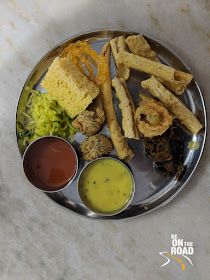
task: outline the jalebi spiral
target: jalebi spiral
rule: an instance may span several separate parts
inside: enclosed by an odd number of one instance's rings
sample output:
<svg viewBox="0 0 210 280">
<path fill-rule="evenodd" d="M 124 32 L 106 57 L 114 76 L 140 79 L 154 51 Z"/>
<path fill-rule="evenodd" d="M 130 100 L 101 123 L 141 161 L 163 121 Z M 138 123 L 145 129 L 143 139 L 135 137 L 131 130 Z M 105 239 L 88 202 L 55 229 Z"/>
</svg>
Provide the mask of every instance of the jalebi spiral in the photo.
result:
<svg viewBox="0 0 210 280">
<path fill-rule="evenodd" d="M 91 49 L 89 44 L 86 42 L 78 41 L 75 43 L 71 43 L 66 47 L 63 49 L 60 55 L 61 58 L 70 58 L 85 75 L 97 85 L 100 86 L 105 82 L 106 78 L 106 74 L 108 70 L 108 66 L 107 65 L 104 57 L 100 55 L 97 54 L 96 51 Z M 97 74 L 94 74 L 93 68 L 92 65 L 96 65 L 97 67 Z"/>
</svg>

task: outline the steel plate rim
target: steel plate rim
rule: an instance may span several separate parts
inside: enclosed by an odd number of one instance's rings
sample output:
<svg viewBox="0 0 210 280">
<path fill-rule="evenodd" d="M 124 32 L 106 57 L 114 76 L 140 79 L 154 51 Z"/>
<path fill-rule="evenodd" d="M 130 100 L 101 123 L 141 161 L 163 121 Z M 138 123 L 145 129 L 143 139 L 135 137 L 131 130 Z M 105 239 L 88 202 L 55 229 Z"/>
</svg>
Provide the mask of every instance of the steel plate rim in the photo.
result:
<svg viewBox="0 0 210 280">
<path fill-rule="evenodd" d="M 199 156 L 191 172 L 187 178 L 185 182 L 183 182 L 180 188 L 172 195 L 169 198 L 153 208 L 143 213 L 138 214 L 130 217 L 126 217 L 113 219 L 109 218 L 109 217 L 105 219 L 96 217 L 93 218 L 89 216 L 78 213 L 58 203 L 54 200 L 46 193 L 45 194 L 48 198 L 56 204 L 78 216 L 92 220 L 103 221 L 117 221 L 128 220 L 142 216 L 150 213 L 166 205 L 173 199 L 184 189 L 191 179 L 200 161 L 203 154 L 206 142 L 207 134 L 207 113 L 204 98 L 201 90 L 199 85 L 193 74 L 193 79 L 199 92 L 201 100 L 203 113 L 204 117 L 204 128 L 203 141 Z M 146 33 L 142 33 L 122 28 L 117 29 L 113 28 L 105 28 L 103 29 L 95 29 L 73 35 L 63 40 L 57 44 L 43 55 L 38 61 L 32 69 L 28 75 L 20 92 L 18 99 L 17 105 L 17 109 L 19 105 L 22 93 L 29 78 L 32 73 L 42 59 L 55 49 L 66 42 L 72 39 L 82 36 L 97 32 L 108 32 L 106 31 L 115 32 L 127 32 L 132 33 L 137 35 L 141 34 L 155 41 L 163 46 L 175 55 L 183 64 L 188 70 L 192 75 L 190 67 L 184 62 L 183 58 L 173 50 L 173 48 L 169 46 L 160 40 Z M 18 144 L 17 129 L 16 130 L 16 141 L 20 155 L 21 156 Z M 17 119 L 17 115 L 18 109 L 16 111 L 16 121 Z"/>
</svg>

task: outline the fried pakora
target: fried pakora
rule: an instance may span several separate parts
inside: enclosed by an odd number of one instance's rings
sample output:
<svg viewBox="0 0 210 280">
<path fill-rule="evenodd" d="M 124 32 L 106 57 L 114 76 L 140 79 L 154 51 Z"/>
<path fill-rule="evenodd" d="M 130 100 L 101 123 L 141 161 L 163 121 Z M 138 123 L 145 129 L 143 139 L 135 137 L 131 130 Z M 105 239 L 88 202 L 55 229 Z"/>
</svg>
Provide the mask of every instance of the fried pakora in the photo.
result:
<svg viewBox="0 0 210 280">
<path fill-rule="evenodd" d="M 176 175 L 176 179 L 180 179 L 182 171 L 184 170 L 183 161 L 183 155 L 184 145 L 183 140 L 180 139 L 179 134 L 182 134 L 182 129 L 173 126 L 167 130 L 163 135 L 150 138 L 143 138 L 144 145 L 146 150 L 147 157 L 154 159 L 154 165 L 157 172 L 164 176 L 172 176 Z"/>
<path fill-rule="evenodd" d="M 139 106 L 136 111 L 135 116 L 137 126 L 141 134 L 142 134 L 146 137 L 152 137 L 156 136 L 161 135 L 172 125 L 173 117 L 171 113 L 169 113 L 167 109 L 163 106 L 161 102 L 158 102 L 151 98 L 145 95 L 141 94 L 140 96 L 142 100 L 139 104 Z"/>
<path fill-rule="evenodd" d="M 72 125 L 76 128 L 84 135 L 88 136 L 88 137 L 93 135 L 97 133 L 100 129 L 105 120 L 105 117 L 103 109 L 100 107 L 95 108 L 97 109 L 90 110 L 86 110 L 78 115 L 76 119 L 72 122 Z"/>
<path fill-rule="evenodd" d="M 108 138 L 104 135 L 100 134 L 96 134 L 96 135 L 90 137 L 84 140 L 83 141 L 80 146 L 79 148 L 82 153 L 82 160 L 89 161 L 90 161 L 102 156 L 103 155 L 107 155 L 111 153 L 113 149 L 113 145 L 111 139 Z"/>
</svg>

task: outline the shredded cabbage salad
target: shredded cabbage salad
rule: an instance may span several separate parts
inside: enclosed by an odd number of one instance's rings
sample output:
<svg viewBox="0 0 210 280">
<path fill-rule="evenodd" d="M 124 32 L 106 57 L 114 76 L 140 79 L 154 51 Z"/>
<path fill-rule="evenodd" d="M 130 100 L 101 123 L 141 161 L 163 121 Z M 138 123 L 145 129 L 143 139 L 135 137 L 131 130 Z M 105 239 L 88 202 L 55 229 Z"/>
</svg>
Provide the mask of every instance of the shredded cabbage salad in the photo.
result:
<svg viewBox="0 0 210 280">
<path fill-rule="evenodd" d="M 36 139 L 48 135 L 53 135 L 61 137 L 67 139 L 71 134 L 71 142 L 75 141 L 74 140 L 74 135 L 78 130 L 72 126 L 72 120 L 67 114 L 64 109 L 60 107 L 56 100 L 47 94 L 40 91 L 34 90 L 30 90 L 30 96 L 27 103 L 25 112 L 22 112 L 27 119 L 27 124 L 23 126 L 21 122 L 17 122 L 18 130 L 18 138 L 22 139 L 26 145 L 26 142 L 30 143 Z"/>
</svg>

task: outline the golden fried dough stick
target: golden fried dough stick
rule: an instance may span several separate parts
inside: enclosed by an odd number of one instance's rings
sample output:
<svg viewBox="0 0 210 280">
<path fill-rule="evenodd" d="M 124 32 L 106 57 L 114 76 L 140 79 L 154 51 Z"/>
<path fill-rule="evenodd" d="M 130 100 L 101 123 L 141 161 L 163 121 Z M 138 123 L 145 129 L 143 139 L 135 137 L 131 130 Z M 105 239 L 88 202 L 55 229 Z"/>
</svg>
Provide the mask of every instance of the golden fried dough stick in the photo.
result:
<svg viewBox="0 0 210 280">
<path fill-rule="evenodd" d="M 149 59 L 141 57 L 125 51 L 120 51 L 118 55 L 118 62 L 123 64 L 130 68 L 133 68 L 150 74 L 161 78 L 164 80 L 172 82 L 176 81 L 182 83 L 187 83 L 187 84 L 191 81 L 193 77 L 191 74 L 178 71 L 171 67 L 165 65 L 158 62 L 153 61 Z"/>
<path fill-rule="evenodd" d="M 130 75 L 130 69 L 126 66 L 120 63 L 118 66 L 117 71 L 117 77 L 122 78 L 126 80 L 128 80 L 128 79 Z"/>
<path fill-rule="evenodd" d="M 151 50 L 151 48 L 150 46 L 143 36 L 144 35 L 134 35 L 126 38 L 125 42 L 128 46 L 130 50 L 133 54 L 138 55 L 142 57 L 147 58 L 154 61 L 159 62 L 159 60 L 156 55 L 156 52 Z"/>
<path fill-rule="evenodd" d="M 100 88 L 100 94 L 105 114 L 107 124 L 109 128 L 111 138 L 114 146 L 120 159 L 124 159 L 125 161 L 129 161 L 134 156 L 133 152 L 129 147 L 127 141 L 122 134 L 121 129 L 117 121 L 116 115 L 113 103 L 113 99 L 112 92 L 111 83 L 110 66 L 109 68 L 110 62 L 110 42 L 106 43 L 102 49 L 101 54 L 105 57 L 107 65 L 108 65 L 108 70 L 107 74 L 106 81 Z"/>
<path fill-rule="evenodd" d="M 135 108 L 134 104 L 127 87 L 125 80 L 122 78 L 117 78 L 115 77 L 112 81 L 112 85 L 115 89 L 116 93 L 116 96 L 120 102 L 119 107 L 121 109 L 122 113 L 122 127 L 124 131 L 124 135 L 126 138 L 139 139 L 140 139 L 138 130 L 135 121 Z"/>
<path fill-rule="evenodd" d="M 184 92 L 187 85 L 188 84 L 180 83 L 175 81 L 173 82 L 165 81 L 162 79 L 158 77 L 157 78 L 158 80 L 170 90 L 177 94 L 177 95 L 181 95 Z"/>
<path fill-rule="evenodd" d="M 122 36 L 118 36 L 120 37 L 116 37 L 110 41 L 110 44 L 111 48 L 115 61 L 117 67 L 119 66 L 118 59 L 117 61 L 117 56 L 120 51 L 126 51 L 126 45 L 124 39 L 124 37 Z"/>
<path fill-rule="evenodd" d="M 148 89 L 152 95 L 160 100 L 167 109 L 171 111 L 174 115 L 176 117 L 180 120 L 183 125 L 184 125 L 194 134 L 198 133 L 203 126 L 202 125 L 196 117 L 175 95 L 168 90 L 153 76 L 151 78 L 144 81 L 143 80 L 141 84 L 144 89 Z"/>
<path fill-rule="evenodd" d="M 145 38 L 144 39 L 143 35 L 132 35 L 134 36 L 129 36 L 125 41 L 129 48 L 132 53 L 136 55 L 142 56 L 142 57 L 150 59 L 157 62 L 161 63 L 157 56 L 155 51 L 151 50 L 151 48 L 149 44 Z M 157 79 L 163 84 L 170 90 L 177 94 L 177 95 L 181 95 L 184 91 L 187 85 L 186 83 L 182 83 L 175 81 L 174 82 L 164 81 L 163 79 L 159 78 Z"/>
<path fill-rule="evenodd" d="M 123 36 L 119 36 L 111 40 L 110 43 L 111 47 L 115 62 L 117 69 L 117 76 L 120 78 L 124 78 L 126 81 L 129 77 L 130 73 L 130 69 L 124 65 L 118 62 L 117 56 L 120 51 L 125 51 L 126 49 L 126 45 Z"/>
</svg>

